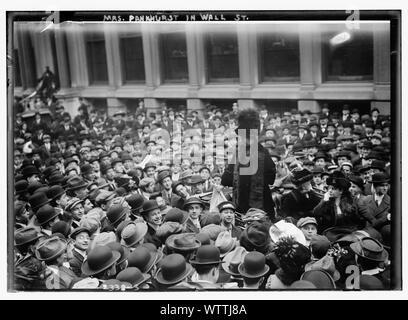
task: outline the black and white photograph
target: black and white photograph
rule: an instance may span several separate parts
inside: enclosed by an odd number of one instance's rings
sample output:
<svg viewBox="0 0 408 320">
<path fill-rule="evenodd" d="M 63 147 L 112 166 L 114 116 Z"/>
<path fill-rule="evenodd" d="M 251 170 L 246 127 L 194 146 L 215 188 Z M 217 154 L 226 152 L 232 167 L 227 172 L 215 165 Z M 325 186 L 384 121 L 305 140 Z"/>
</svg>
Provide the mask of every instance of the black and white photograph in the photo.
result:
<svg viewBox="0 0 408 320">
<path fill-rule="evenodd" d="M 401 126 L 401 35 L 400 10 L 224 11 L 7 11 L 7 263 L 8 293 L 37 292 L 88 292 L 97 293 L 164 292 L 167 296 L 179 292 L 216 292 L 275 293 L 397 291 L 402 289 Z"/>
</svg>

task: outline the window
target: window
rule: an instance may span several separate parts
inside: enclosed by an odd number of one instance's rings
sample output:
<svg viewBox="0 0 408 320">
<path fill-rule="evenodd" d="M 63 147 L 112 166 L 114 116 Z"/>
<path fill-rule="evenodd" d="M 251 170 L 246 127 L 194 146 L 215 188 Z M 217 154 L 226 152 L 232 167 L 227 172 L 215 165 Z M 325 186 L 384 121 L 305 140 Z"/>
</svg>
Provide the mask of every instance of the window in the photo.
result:
<svg viewBox="0 0 408 320">
<path fill-rule="evenodd" d="M 261 37 L 261 68 L 260 66 L 261 74 L 261 82 L 270 82 L 277 81 L 281 82 L 294 81 L 300 81 L 299 46 L 299 39 L 298 34 L 287 34 L 283 35 L 277 34 L 266 34 Z"/>
<path fill-rule="evenodd" d="M 21 87 L 22 85 L 22 83 L 20 71 L 20 66 L 18 53 L 18 49 L 14 49 L 13 52 L 14 74 L 14 86 L 17 87 Z"/>
<path fill-rule="evenodd" d="M 27 87 L 30 88 L 35 88 L 37 85 L 37 72 L 35 54 L 33 43 L 33 42 L 28 32 L 24 32 L 26 33 L 24 38 L 26 39 L 27 43 L 27 54 L 28 60 L 26 64 L 27 66 L 28 64 L 28 72 L 26 72 L 27 80 Z"/>
<path fill-rule="evenodd" d="M 186 38 L 184 33 L 167 33 L 165 34 L 161 34 L 160 39 L 162 59 L 163 68 L 162 69 L 164 82 L 168 81 L 171 82 L 188 82 L 188 68 L 187 59 Z"/>
<path fill-rule="evenodd" d="M 326 75 L 326 80 L 331 81 L 350 81 L 373 80 L 373 37 L 372 32 L 354 30 L 352 31 L 336 32 L 328 33 L 325 38 L 325 42 L 323 46 L 324 54 L 323 53 Z"/>
<path fill-rule="evenodd" d="M 281 100 L 276 99 L 272 100 L 259 100 L 257 101 L 259 106 L 263 106 L 267 109 L 269 114 L 272 115 L 275 113 L 279 113 L 282 115 L 284 112 L 293 110 L 294 109 L 298 109 L 298 104 L 297 100 Z"/>
<path fill-rule="evenodd" d="M 236 34 L 211 34 L 213 35 L 208 35 L 206 43 L 207 60 L 208 82 L 239 82 L 239 72 L 238 49 L 237 38 Z"/>
<path fill-rule="evenodd" d="M 106 84 L 108 83 L 108 79 L 107 62 L 106 56 L 105 41 L 104 36 L 101 32 L 97 34 L 90 34 L 86 35 L 86 47 L 88 67 L 89 78 L 89 82 L 91 85 Z"/>
<path fill-rule="evenodd" d="M 141 35 L 126 35 L 120 37 L 120 45 L 122 61 L 122 79 L 124 83 L 130 83 L 145 82 L 145 69 L 144 65 L 143 44 Z"/>
</svg>

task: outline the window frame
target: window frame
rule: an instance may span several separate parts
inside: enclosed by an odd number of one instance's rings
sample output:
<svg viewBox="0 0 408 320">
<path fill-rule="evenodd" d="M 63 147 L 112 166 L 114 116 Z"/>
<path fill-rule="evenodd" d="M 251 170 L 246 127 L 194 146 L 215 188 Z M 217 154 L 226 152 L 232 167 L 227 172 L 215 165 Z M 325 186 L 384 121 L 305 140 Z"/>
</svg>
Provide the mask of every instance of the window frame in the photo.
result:
<svg viewBox="0 0 408 320">
<path fill-rule="evenodd" d="M 119 44 L 121 67 L 122 78 L 121 80 L 124 86 L 125 85 L 136 85 L 145 84 L 146 82 L 146 76 L 145 59 L 143 49 L 143 37 L 141 32 L 138 32 L 134 33 L 121 33 L 118 38 L 119 38 Z M 140 38 L 141 43 L 142 47 L 142 55 L 143 75 L 143 79 L 136 79 L 130 80 L 126 79 L 126 68 L 125 57 L 123 47 L 123 42 L 121 42 L 125 39 L 131 39 L 133 38 L 135 39 Z"/>
<path fill-rule="evenodd" d="M 103 32 L 88 32 L 90 33 L 85 33 L 84 38 L 85 36 L 85 50 L 87 62 L 88 80 L 89 86 L 104 86 L 109 85 L 109 73 L 107 63 L 107 59 L 106 40 L 105 36 Z M 91 64 L 91 56 L 89 48 L 90 43 L 95 42 L 99 42 L 102 41 L 104 45 L 105 56 L 104 54 L 105 63 L 104 66 L 106 70 L 106 80 L 96 80 L 93 74 Z"/>
</svg>

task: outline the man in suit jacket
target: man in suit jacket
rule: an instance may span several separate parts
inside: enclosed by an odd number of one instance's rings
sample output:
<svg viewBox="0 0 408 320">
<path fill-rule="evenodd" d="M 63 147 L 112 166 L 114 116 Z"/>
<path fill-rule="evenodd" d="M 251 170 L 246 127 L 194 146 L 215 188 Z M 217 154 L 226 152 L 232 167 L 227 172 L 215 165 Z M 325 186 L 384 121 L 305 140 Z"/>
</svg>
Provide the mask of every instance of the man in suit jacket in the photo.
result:
<svg viewBox="0 0 408 320">
<path fill-rule="evenodd" d="M 189 233 L 198 233 L 201 231 L 200 216 L 203 213 L 204 209 L 204 205 L 202 201 L 198 198 L 196 197 L 189 197 L 191 198 L 187 199 L 184 205 L 184 210 L 186 210 L 189 214 L 189 216 L 186 222 L 186 232 Z"/>
<path fill-rule="evenodd" d="M 175 194 L 172 189 L 173 182 L 172 180 L 170 171 L 165 170 L 165 171 L 160 172 L 157 179 L 162 188 L 161 194 L 163 199 L 167 205 L 171 206 L 173 204 L 177 202 L 180 197 Z"/>
<path fill-rule="evenodd" d="M 375 191 L 374 194 L 366 196 L 362 201 L 362 205 L 366 207 L 366 209 L 361 212 L 371 225 L 376 229 L 381 232 L 384 227 L 390 224 L 390 198 L 387 193 L 388 189 L 388 177 L 383 173 L 375 173 L 372 177 L 372 183 Z"/>
<path fill-rule="evenodd" d="M 74 248 L 72 251 L 72 257 L 69 261 L 70 269 L 74 272 L 76 276 L 80 277 L 82 273 L 81 267 L 87 255 L 86 251 L 87 251 L 90 240 L 91 235 L 89 230 L 83 227 L 79 227 L 72 232 L 71 237 L 74 241 Z"/>
<path fill-rule="evenodd" d="M 235 206 L 232 202 L 228 201 L 223 201 L 225 202 L 222 202 L 217 206 L 221 217 L 221 226 L 224 226 L 230 233 L 233 238 L 239 239 L 241 234 L 241 229 L 236 226 L 235 225 L 235 210 L 236 210 Z"/>
</svg>

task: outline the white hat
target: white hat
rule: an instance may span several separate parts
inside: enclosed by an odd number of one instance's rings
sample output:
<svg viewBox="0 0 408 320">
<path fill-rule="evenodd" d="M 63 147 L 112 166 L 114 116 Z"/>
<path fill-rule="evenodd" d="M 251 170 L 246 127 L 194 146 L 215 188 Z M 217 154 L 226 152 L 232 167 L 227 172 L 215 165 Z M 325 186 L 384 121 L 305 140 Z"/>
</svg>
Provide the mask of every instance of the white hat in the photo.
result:
<svg viewBox="0 0 408 320">
<path fill-rule="evenodd" d="M 278 242 L 281 238 L 290 236 L 294 238 L 294 240 L 304 245 L 307 245 L 305 237 L 302 231 L 293 224 L 285 221 L 286 220 L 282 220 L 270 226 L 269 233 L 271 238 L 274 243 Z"/>
</svg>

